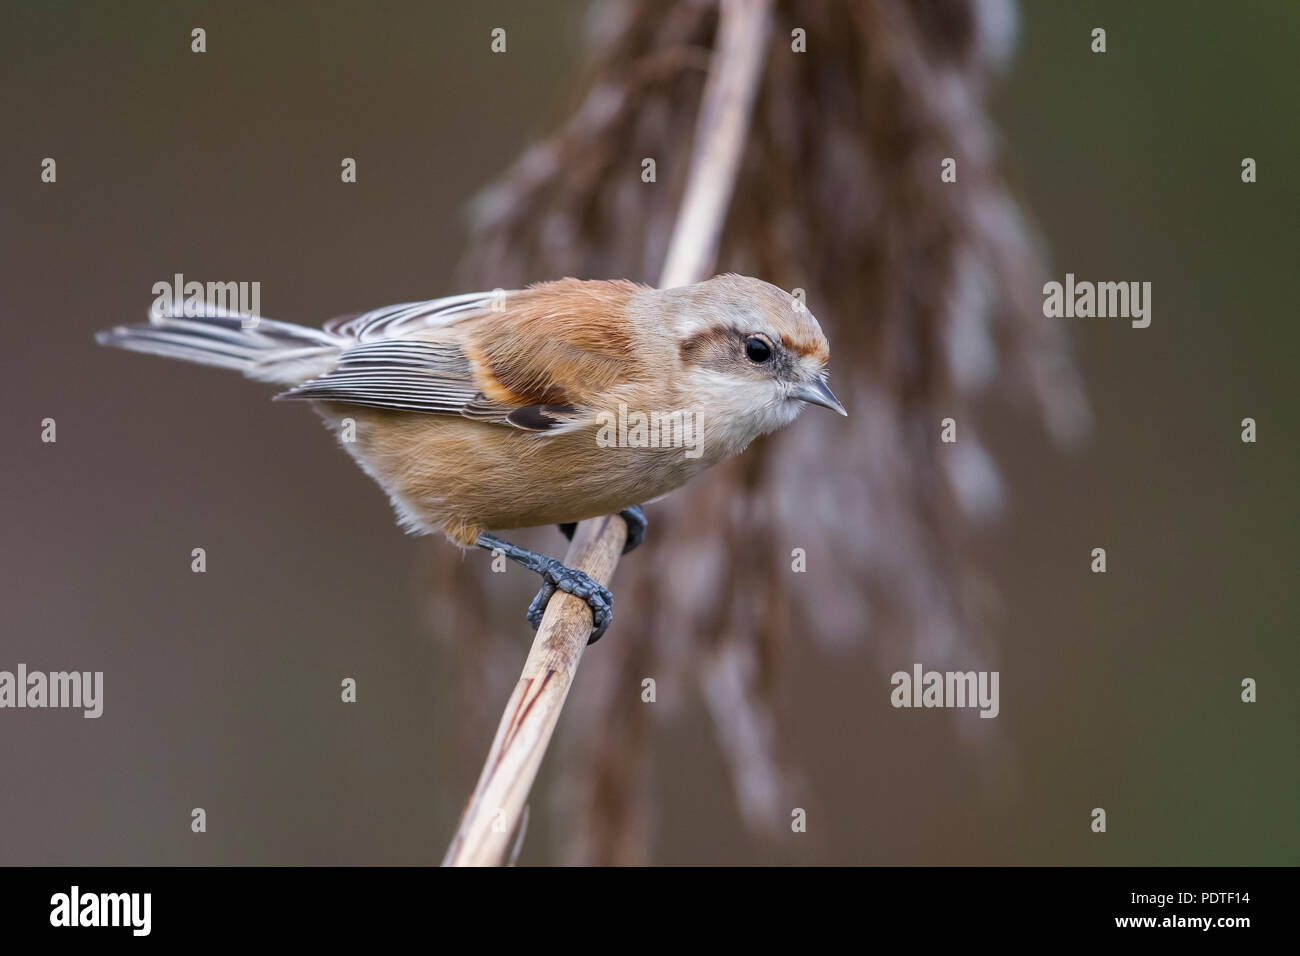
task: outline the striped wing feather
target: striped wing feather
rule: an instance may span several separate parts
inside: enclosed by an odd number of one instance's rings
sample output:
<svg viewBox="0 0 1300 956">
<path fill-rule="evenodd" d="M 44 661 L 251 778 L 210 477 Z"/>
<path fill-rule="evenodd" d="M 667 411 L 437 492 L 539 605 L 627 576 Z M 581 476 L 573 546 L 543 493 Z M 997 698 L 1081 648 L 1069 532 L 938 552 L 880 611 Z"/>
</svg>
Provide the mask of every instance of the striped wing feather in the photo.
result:
<svg viewBox="0 0 1300 956">
<path fill-rule="evenodd" d="M 433 414 L 448 414 L 535 431 L 557 430 L 580 414 L 586 399 L 633 372 L 624 305 L 637 286 L 627 283 L 558 281 L 506 295 L 507 308 L 492 311 L 493 294 L 480 293 L 386 307 L 356 316 L 341 317 L 326 324 L 326 333 L 355 339 L 357 344 L 343 351 L 335 368 L 279 395 L 279 399 L 328 401 Z"/>
</svg>

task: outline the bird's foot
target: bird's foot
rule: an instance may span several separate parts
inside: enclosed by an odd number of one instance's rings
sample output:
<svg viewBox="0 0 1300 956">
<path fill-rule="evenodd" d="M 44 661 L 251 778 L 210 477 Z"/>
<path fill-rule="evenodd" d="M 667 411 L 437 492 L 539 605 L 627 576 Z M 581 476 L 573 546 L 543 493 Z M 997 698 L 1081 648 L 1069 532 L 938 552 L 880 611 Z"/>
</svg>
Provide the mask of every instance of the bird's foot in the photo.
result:
<svg viewBox="0 0 1300 956">
<path fill-rule="evenodd" d="M 642 506 L 636 505 L 623 510 L 619 512 L 627 527 L 627 538 L 622 552 L 625 556 L 642 544 L 645 538 L 648 525 Z M 559 530 L 571 541 L 576 528 L 576 522 L 566 522 L 558 525 Z"/>
<path fill-rule="evenodd" d="M 543 576 L 543 585 L 531 603 L 527 613 L 528 622 L 536 630 L 539 626 L 551 597 L 557 589 L 585 600 L 593 614 L 593 630 L 587 644 L 595 643 L 604 634 L 612 619 L 612 593 L 584 572 L 566 567 L 556 559 L 546 559 L 549 563 L 537 572 Z"/>
<path fill-rule="evenodd" d="M 499 551 L 511 560 L 540 575 L 543 580 L 543 586 L 529 607 L 527 618 L 533 629 L 539 627 L 548 602 L 557 589 L 573 595 L 585 601 L 593 613 L 593 630 L 587 644 L 594 643 L 604 634 L 612 619 L 612 593 L 584 572 L 569 568 L 556 559 L 513 544 L 483 532 L 478 536 L 477 545 L 491 551 Z"/>
</svg>

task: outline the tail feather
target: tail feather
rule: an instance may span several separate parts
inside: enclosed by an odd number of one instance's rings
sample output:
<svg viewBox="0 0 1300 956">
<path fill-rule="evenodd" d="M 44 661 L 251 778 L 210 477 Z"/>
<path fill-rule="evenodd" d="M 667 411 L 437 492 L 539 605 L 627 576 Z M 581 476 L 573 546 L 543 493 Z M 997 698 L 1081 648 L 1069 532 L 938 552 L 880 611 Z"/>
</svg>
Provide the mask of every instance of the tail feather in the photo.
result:
<svg viewBox="0 0 1300 956">
<path fill-rule="evenodd" d="M 95 336 L 99 344 L 240 371 L 250 378 L 280 384 L 294 384 L 328 371 L 351 339 L 317 329 L 242 314 L 218 311 L 204 316 L 180 318 L 158 317 L 146 323 L 103 330 Z"/>
</svg>

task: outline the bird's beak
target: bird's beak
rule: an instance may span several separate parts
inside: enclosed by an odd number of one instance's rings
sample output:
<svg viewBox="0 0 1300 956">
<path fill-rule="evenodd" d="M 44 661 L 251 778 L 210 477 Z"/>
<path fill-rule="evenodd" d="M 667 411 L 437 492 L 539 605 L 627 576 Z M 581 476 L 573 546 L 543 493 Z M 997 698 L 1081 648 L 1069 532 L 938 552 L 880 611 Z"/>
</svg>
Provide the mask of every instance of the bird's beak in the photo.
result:
<svg viewBox="0 0 1300 956">
<path fill-rule="evenodd" d="M 818 405 L 835 411 L 842 415 L 847 416 L 847 412 L 822 378 L 816 378 L 812 383 L 801 386 L 792 392 L 792 397 L 809 403 Z"/>
</svg>

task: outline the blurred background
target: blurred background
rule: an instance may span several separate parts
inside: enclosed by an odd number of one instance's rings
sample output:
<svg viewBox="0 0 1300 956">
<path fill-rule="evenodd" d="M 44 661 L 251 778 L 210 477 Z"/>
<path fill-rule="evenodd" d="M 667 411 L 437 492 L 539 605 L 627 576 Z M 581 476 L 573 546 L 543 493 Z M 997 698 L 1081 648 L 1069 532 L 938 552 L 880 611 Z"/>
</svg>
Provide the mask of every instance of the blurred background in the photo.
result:
<svg viewBox="0 0 1300 956">
<path fill-rule="evenodd" d="M 1294 115 L 1300 7 L 1293 3 L 866 1 L 776 5 L 762 88 L 717 268 L 804 289 L 832 344 L 832 383 L 852 417 L 813 414 L 649 510 L 651 541 L 618 568 L 616 624 L 587 655 L 536 788 L 521 863 L 1300 864 L 1296 558 L 1297 130 Z M 342 454 L 312 414 L 231 373 L 97 348 L 94 331 L 144 317 L 158 280 L 260 281 L 263 314 L 306 324 L 380 305 L 570 275 L 655 281 L 676 209 L 717 14 L 711 3 L 4 4 L 0 32 L 0 233 L 4 471 L 0 669 L 104 671 L 104 712 L 0 710 L 0 864 L 432 864 L 440 861 L 532 637 L 522 616 L 537 582 L 526 573 L 488 574 L 486 557 L 399 533 L 384 495 Z M 891 708 L 889 675 L 917 661 L 932 669 L 999 669 L 1001 714 Z M 1043 281 L 1079 279 L 1152 282 L 1152 324 L 1041 316 Z M 519 542 L 563 553 L 558 531 L 538 528 Z M 957 419 L 957 444 L 938 443 L 943 417 Z M 942 158 L 957 158 L 958 183 L 939 182 Z M 1258 680 L 1259 703 L 1240 702 L 1242 678 Z M 357 159 L 357 183 L 340 183 L 342 158 Z M 1107 549 L 1107 574 L 1089 572 L 1094 547 Z M 1108 833 L 1090 832 L 1092 808 L 1106 808 Z M 42 158 L 57 159 L 57 183 L 40 182 Z M 357 680 L 357 703 L 340 703 L 342 678 Z M 1258 183 L 1240 181 L 1245 156 L 1258 160 Z M 207 833 L 190 832 L 192 808 L 207 810 Z M 207 53 L 190 52 L 192 28 L 206 29 Z M 1258 421 L 1258 443 L 1239 440 L 1246 416 Z M 1090 52 L 1092 28 L 1107 30 L 1107 52 Z M 794 547 L 807 551 L 808 573 L 790 572 Z M 790 832 L 794 807 L 807 810 L 807 833 Z M 645 156 L 657 159 L 657 183 L 640 181 Z M 656 678 L 657 702 L 641 702 L 642 678 Z M 507 52 L 490 52 L 493 28 L 507 30 Z M 207 550 L 207 573 L 191 573 L 194 547 Z M 57 420 L 57 443 L 40 442 L 44 418 Z M 793 28 L 806 30 L 807 53 L 790 51 Z"/>
</svg>

